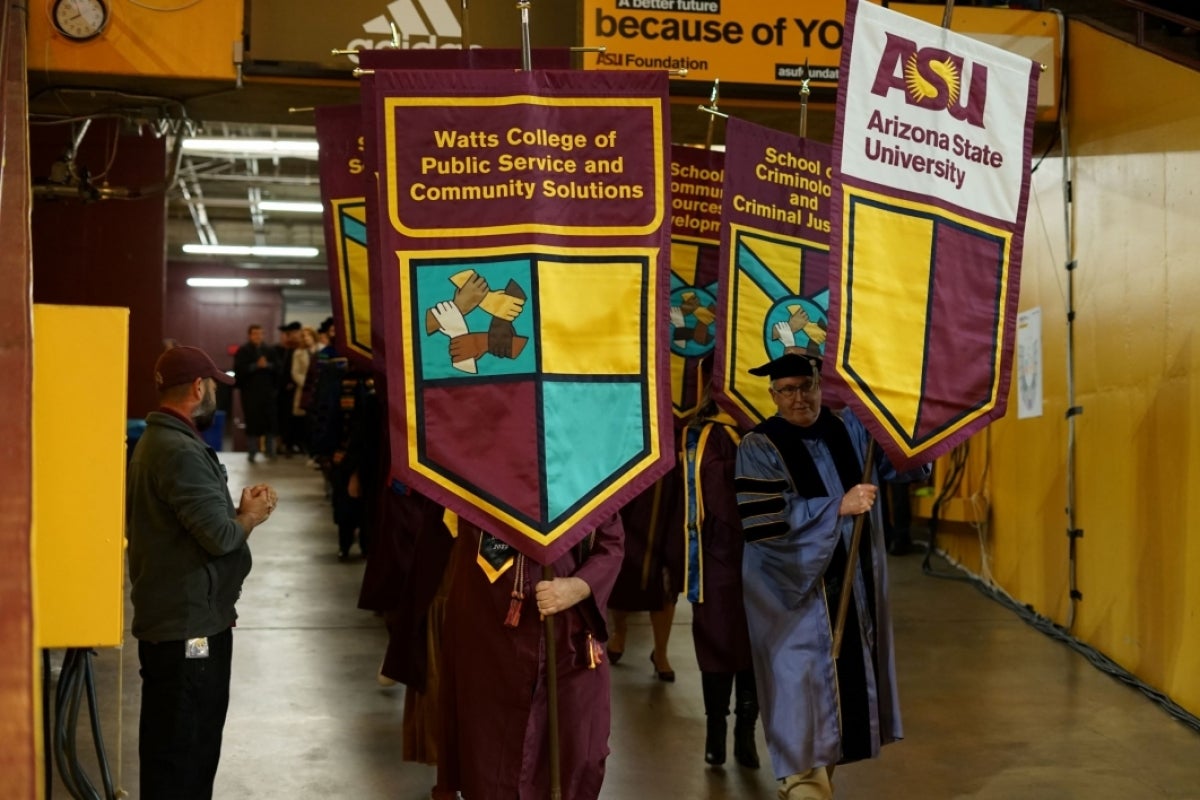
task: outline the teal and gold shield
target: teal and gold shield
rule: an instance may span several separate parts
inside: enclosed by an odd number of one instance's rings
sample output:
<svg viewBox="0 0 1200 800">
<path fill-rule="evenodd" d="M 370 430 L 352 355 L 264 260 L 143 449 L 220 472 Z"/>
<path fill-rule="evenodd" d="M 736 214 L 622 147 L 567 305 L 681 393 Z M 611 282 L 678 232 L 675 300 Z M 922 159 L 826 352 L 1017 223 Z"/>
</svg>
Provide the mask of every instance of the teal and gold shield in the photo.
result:
<svg viewBox="0 0 1200 800">
<path fill-rule="evenodd" d="M 658 251 L 640 248 L 590 249 L 514 247 L 473 251 L 426 252 L 418 256 L 399 255 L 400 306 L 404 309 L 404 431 L 409 469 L 423 480 L 425 494 L 469 500 L 468 506 L 487 514 L 489 531 L 500 525 L 537 548 L 553 548 L 561 536 L 604 508 L 613 509 L 645 487 L 638 477 L 662 458 L 665 443 L 661 402 L 665 329 L 655 317 L 660 271 Z"/>
</svg>

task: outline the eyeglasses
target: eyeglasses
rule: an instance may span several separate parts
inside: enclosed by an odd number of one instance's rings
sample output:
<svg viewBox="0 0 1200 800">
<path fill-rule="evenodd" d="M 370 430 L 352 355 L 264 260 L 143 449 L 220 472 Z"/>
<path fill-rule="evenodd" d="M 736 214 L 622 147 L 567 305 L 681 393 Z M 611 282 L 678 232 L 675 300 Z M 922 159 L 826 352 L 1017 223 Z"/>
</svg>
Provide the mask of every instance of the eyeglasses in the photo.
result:
<svg viewBox="0 0 1200 800">
<path fill-rule="evenodd" d="M 812 396 L 819 390 L 820 386 L 819 382 L 813 381 L 800 384 L 795 384 L 776 387 L 771 387 L 771 392 L 784 398 L 790 400 L 798 393 L 808 396 Z"/>
</svg>

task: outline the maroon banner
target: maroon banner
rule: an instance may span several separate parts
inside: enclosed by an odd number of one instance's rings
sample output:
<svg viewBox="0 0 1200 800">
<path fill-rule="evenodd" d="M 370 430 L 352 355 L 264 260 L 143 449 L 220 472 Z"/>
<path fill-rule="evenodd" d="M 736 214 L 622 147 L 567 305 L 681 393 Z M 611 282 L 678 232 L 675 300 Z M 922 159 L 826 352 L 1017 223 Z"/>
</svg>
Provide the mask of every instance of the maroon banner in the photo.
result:
<svg viewBox="0 0 1200 800">
<path fill-rule="evenodd" d="M 367 182 L 360 105 L 318 107 L 316 117 L 322 204 L 324 208 L 325 236 L 337 349 L 359 368 L 368 369 L 372 364 L 372 316 L 369 274 L 369 259 Z"/>
<path fill-rule="evenodd" d="M 718 151 L 674 145 L 671 155 L 671 343 L 672 404 L 677 424 L 684 424 L 703 401 L 711 370 L 711 357 L 716 341 L 716 318 L 719 268 L 718 261 L 721 227 L 721 195 L 724 176 L 724 154 Z"/>
<path fill-rule="evenodd" d="M 713 384 L 716 401 L 744 427 L 752 427 L 776 412 L 765 381 L 747 372 L 793 349 L 816 356 L 823 356 L 828 324 L 828 267 L 832 155 L 829 146 L 731 117 L 726 130 L 726 158 L 721 242 L 717 345 L 714 354 Z"/>
<path fill-rule="evenodd" d="M 387 377 L 393 469 L 408 485 L 542 563 L 552 562 L 672 467 L 673 453 L 668 364 L 667 82 L 665 73 L 622 73 L 467 71 L 430 72 L 377 70 L 371 83 L 381 210 L 383 325 L 388 348 Z"/>
</svg>

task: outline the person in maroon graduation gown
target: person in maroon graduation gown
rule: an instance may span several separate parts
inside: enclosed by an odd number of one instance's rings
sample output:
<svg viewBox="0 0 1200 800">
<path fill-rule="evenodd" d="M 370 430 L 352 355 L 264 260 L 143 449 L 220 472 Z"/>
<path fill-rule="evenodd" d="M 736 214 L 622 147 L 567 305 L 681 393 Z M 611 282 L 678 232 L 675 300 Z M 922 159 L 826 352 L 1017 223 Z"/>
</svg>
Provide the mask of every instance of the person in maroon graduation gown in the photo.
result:
<svg viewBox="0 0 1200 800">
<path fill-rule="evenodd" d="M 574 800 L 597 799 L 604 775 L 610 725 L 610 676 L 604 656 L 606 603 L 623 557 L 623 527 L 615 515 L 553 565 L 555 579 L 543 581 L 541 566 L 479 528 L 462 520 L 451 558 L 456 580 L 447 600 L 442 641 L 444 670 L 441 681 L 442 728 L 438 748 L 438 778 L 434 798 L 452 800 L 459 791 L 466 800 L 541 800 L 549 796 L 549 750 L 543 613 L 555 615 L 562 797 Z"/>
<path fill-rule="evenodd" d="M 720 410 L 706 391 L 704 401 L 681 435 L 684 483 L 685 589 L 693 610 L 692 632 L 701 679 L 707 726 L 704 756 L 706 763 L 717 767 L 726 761 L 727 723 L 731 695 L 736 687 L 735 702 L 734 757 L 741 766 L 752 769 L 760 767 L 755 738 L 755 728 L 759 710 L 747 622 L 743 603 L 742 558 L 744 540 L 734 484 L 734 467 L 740 435 L 735 420 Z"/>
<path fill-rule="evenodd" d="M 677 467 L 621 508 L 620 513 L 626 536 L 624 559 L 610 598 L 611 640 L 607 649 L 611 663 L 616 664 L 624 654 L 629 613 L 648 610 L 651 623 L 654 646 L 649 659 L 658 680 L 674 683 L 675 674 L 669 659 L 668 646 L 678 596 L 682 587 L 682 503 L 680 473 Z"/>
</svg>

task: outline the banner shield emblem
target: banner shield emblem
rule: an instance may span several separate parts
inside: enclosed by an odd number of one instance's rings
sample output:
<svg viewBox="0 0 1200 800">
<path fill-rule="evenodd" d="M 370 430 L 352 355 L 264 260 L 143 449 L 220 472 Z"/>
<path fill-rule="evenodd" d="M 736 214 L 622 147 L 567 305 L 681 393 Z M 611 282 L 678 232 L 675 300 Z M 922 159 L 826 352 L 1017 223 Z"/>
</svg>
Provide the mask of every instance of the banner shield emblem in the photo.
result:
<svg viewBox="0 0 1200 800">
<path fill-rule="evenodd" d="M 828 324 L 829 205 L 831 152 L 828 146 L 731 118 L 727 127 L 727 154 L 724 193 L 724 227 L 722 231 L 718 345 L 715 352 L 714 387 L 719 404 L 745 428 L 751 428 L 776 412 L 765 381 L 750 375 L 748 370 L 782 355 L 786 349 L 798 349 L 813 355 L 823 356 Z"/>
<path fill-rule="evenodd" d="M 393 472 L 406 484 L 541 563 L 551 563 L 669 470 L 673 462 L 669 358 L 669 240 L 666 225 L 666 76 L 651 73 L 495 72 L 376 71 L 374 78 L 384 267 L 381 271 Z"/>
</svg>

